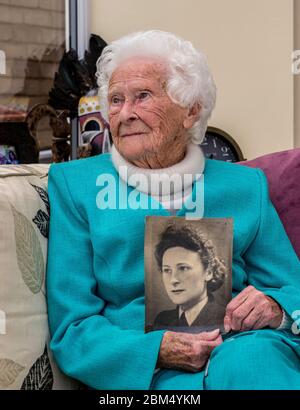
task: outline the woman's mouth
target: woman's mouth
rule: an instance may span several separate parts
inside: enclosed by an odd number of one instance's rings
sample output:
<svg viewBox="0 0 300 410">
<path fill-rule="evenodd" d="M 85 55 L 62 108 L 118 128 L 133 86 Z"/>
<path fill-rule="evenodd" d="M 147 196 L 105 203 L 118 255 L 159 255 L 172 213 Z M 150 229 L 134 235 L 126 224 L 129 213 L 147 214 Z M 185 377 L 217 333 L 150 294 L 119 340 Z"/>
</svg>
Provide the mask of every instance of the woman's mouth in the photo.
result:
<svg viewBox="0 0 300 410">
<path fill-rule="evenodd" d="M 121 135 L 121 138 L 133 136 L 136 136 L 146 134 L 143 132 L 133 132 L 129 133 L 126 133 Z"/>
<path fill-rule="evenodd" d="M 171 292 L 175 294 L 179 294 L 185 291 L 186 290 L 180 289 L 176 290 L 172 290 Z"/>
</svg>

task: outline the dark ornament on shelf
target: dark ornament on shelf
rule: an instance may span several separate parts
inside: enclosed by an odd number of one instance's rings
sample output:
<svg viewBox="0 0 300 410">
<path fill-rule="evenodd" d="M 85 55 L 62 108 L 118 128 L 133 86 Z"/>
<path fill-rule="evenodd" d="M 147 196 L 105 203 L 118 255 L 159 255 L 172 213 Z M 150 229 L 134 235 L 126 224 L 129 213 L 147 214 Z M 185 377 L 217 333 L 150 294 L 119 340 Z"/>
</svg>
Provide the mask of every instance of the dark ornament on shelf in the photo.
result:
<svg viewBox="0 0 300 410">
<path fill-rule="evenodd" d="M 54 83 L 52 88 L 49 93 L 49 98 L 48 103 L 57 110 L 69 110 L 71 119 L 77 117 L 78 104 L 81 97 L 93 90 L 97 89 L 96 75 L 96 63 L 107 43 L 98 35 L 92 34 L 89 43 L 89 51 L 85 51 L 84 59 L 80 60 L 76 51 L 72 49 L 64 53 L 60 63 L 58 71 L 55 75 Z"/>
<path fill-rule="evenodd" d="M 224 161 L 229 162 L 237 162 L 246 160 L 243 155 L 241 149 L 235 139 L 228 134 L 224 131 L 218 128 L 214 127 L 208 127 L 206 133 L 205 137 L 203 141 L 200 145 L 204 154 L 206 158 L 211 159 Z"/>
<path fill-rule="evenodd" d="M 54 108 L 47 104 L 38 104 L 32 108 L 27 115 L 26 120 L 30 134 L 35 140 L 38 144 L 37 132 L 38 124 L 41 119 L 45 117 L 49 117 L 49 123 L 52 130 L 52 147 L 53 162 L 63 162 L 69 160 L 70 152 L 71 148 L 69 143 L 71 130 L 70 129 L 70 125 L 68 122 L 69 111 L 56 111 Z"/>
<path fill-rule="evenodd" d="M 39 152 L 37 143 L 35 138 L 31 134 L 29 130 L 26 122 L 0 122 L 0 145 L 10 146 L 14 147 L 16 154 L 16 158 L 19 163 L 23 164 L 38 163 L 38 158 Z"/>
</svg>

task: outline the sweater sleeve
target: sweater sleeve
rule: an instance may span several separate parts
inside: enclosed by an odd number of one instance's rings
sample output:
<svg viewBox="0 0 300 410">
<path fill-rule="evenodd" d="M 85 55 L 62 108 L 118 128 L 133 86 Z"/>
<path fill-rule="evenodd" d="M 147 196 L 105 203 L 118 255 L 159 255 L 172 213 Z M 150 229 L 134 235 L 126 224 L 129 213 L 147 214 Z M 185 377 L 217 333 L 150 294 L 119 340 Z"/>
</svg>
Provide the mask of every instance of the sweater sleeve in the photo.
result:
<svg viewBox="0 0 300 410">
<path fill-rule="evenodd" d="M 94 274 L 93 265 L 93 251 L 90 239 L 88 223 L 78 211 L 74 202 L 65 177 L 62 164 L 52 164 L 49 174 L 48 187 L 51 214 L 49 234 L 47 268 L 47 293 L 49 325 L 51 338 L 50 347 L 58 365 L 64 373 L 95 389 L 149 389 L 150 387 L 164 331 L 154 331 L 145 334 L 143 330 L 125 330 L 113 324 L 102 314 L 105 302 L 99 295 L 97 291 L 98 284 Z M 107 268 L 103 260 L 103 269 Z"/>
<path fill-rule="evenodd" d="M 266 177 L 262 170 L 256 169 L 258 176 L 258 189 L 260 189 L 260 215 L 257 232 L 255 238 L 247 249 L 244 255 L 249 284 L 262 291 L 267 295 L 275 299 L 290 317 L 292 317 L 293 312 L 300 309 L 300 262 L 287 235 L 279 217 L 270 199 L 268 189 L 268 185 Z"/>
</svg>

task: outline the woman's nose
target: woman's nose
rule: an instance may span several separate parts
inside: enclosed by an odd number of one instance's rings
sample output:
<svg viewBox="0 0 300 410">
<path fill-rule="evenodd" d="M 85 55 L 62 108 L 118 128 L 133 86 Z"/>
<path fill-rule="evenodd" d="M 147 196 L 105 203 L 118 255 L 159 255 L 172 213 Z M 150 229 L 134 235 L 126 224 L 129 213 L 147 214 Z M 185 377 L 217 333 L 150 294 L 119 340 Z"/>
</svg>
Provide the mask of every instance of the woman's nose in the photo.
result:
<svg viewBox="0 0 300 410">
<path fill-rule="evenodd" d="M 178 284 L 180 281 L 178 277 L 176 270 L 175 272 L 173 272 L 171 276 L 170 281 L 172 285 Z"/>
<path fill-rule="evenodd" d="M 137 114 L 135 113 L 134 106 L 133 102 L 132 102 L 129 100 L 125 100 L 120 111 L 119 116 L 119 120 L 124 123 L 131 122 L 138 118 Z"/>
</svg>

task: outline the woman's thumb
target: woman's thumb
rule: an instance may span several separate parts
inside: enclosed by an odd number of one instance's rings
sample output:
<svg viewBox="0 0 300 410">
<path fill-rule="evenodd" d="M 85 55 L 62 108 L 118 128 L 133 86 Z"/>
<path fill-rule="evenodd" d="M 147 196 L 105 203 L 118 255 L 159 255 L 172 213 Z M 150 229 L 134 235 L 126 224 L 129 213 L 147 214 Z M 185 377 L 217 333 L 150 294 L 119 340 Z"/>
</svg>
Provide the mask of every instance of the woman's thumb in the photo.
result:
<svg viewBox="0 0 300 410">
<path fill-rule="evenodd" d="M 215 329 L 215 330 L 208 332 L 203 332 L 199 334 L 199 336 L 201 339 L 202 340 L 212 340 L 216 339 L 219 335 L 220 333 L 220 329 Z"/>
</svg>

